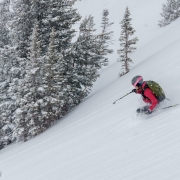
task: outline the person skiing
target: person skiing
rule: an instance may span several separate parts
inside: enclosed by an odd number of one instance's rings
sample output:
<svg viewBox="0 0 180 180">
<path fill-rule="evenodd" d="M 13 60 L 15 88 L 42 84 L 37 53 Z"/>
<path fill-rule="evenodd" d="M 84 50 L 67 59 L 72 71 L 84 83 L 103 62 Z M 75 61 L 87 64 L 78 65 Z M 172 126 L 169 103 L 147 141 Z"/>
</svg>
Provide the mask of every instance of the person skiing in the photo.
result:
<svg viewBox="0 0 180 180">
<path fill-rule="evenodd" d="M 143 81 L 143 77 L 138 75 L 139 76 L 135 76 L 132 80 L 132 85 L 136 88 L 131 91 L 137 94 L 141 94 L 144 102 L 149 104 L 149 105 L 142 107 L 144 108 L 139 108 L 137 109 L 137 113 L 142 113 L 142 112 L 146 114 L 151 114 L 159 103 L 163 101 L 165 99 L 165 95 L 163 90 L 162 89 L 159 85 L 159 84 L 153 81 Z"/>
</svg>

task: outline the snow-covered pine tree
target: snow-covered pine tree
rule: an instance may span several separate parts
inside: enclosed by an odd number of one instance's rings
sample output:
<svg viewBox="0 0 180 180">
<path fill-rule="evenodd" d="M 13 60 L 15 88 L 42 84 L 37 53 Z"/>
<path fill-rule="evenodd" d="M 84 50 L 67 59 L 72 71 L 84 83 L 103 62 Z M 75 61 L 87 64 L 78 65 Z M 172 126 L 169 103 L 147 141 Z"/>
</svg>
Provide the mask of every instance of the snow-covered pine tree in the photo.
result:
<svg viewBox="0 0 180 180">
<path fill-rule="evenodd" d="M 180 17 L 180 0 L 175 0 L 172 7 L 173 11 L 173 16 L 171 17 L 173 22 L 175 20 L 179 17 Z"/>
<path fill-rule="evenodd" d="M 61 52 L 62 49 L 67 49 L 71 42 L 71 41 L 75 34 L 75 30 L 72 29 L 72 25 L 79 21 L 81 17 L 77 12 L 77 10 L 73 8 L 73 6 L 76 0 L 51 0 L 51 3 L 49 3 L 49 0 L 18 0 L 13 2 L 13 17 L 11 21 L 11 36 L 13 40 L 13 44 L 17 49 L 19 53 L 18 57 L 27 57 L 28 52 L 27 50 L 29 46 L 30 42 L 29 43 L 29 38 L 32 33 L 32 29 L 34 25 L 36 19 L 38 20 L 39 30 L 39 36 L 41 41 L 42 55 L 46 55 L 49 44 L 49 37 L 53 26 L 56 32 L 57 31 L 58 48 Z"/>
<path fill-rule="evenodd" d="M 102 15 L 102 22 L 101 24 L 102 30 L 101 34 L 98 35 L 99 44 L 100 50 L 100 54 L 104 56 L 105 57 L 101 63 L 102 66 L 104 66 L 108 65 L 108 58 L 106 57 L 108 54 L 112 54 L 113 53 L 113 49 L 108 49 L 109 45 L 110 44 L 111 44 L 113 40 L 112 41 L 113 31 L 109 31 L 109 28 L 115 23 L 110 23 L 109 21 L 108 14 L 109 16 L 109 11 L 106 9 L 104 9 Z"/>
<path fill-rule="evenodd" d="M 10 79 L 8 84 L 6 97 L 10 98 L 9 102 L 0 111 L 4 109 L 4 117 L 5 119 L 7 114 L 16 127 L 13 130 L 13 138 L 19 140 L 26 140 L 43 131 L 53 122 L 61 117 L 74 107 L 80 101 L 75 98 L 75 94 L 78 94 L 77 80 L 73 74 L 75 72 L 73 68 L 72 43 L 71 41 L 75 34 L 75 30 L 72 29 L 72 25 L 76 23 L 80 18 L 80 16 L 73 7 L 75 0 L 52 0 L 50 4 L 48 0 L 19 0 L 15 1 L 12 1 L 11 8 L 13 9 L 9 23 L 10 32 L 10 36 L 12 40 L 11 45 L 16 48 L 16 50 L 12 49 L 9 68 Z M 29 38 L 32 33 L 36 18 L 39 25 L 38 36 L 41 41 L 41 51 L 38 52 L 38 45 L 35 52 L 32 47 L 40 41 L 35 41 L 35 28 L 33 32 L 34 38 Z M 43 65 L 34 63 L 33 59 L 33 54 L 37 54 L 40 53 L 40 56 L 35 58 L 39 63 L 43 61 Z M 40 85 L 41 74 L 43 72 L 44 76 Z M 54 40 L 51 32 L 52 27 L 54 30 Z M 7 125 L 6 124 L 1 124 L 1 128 Z M 53 82 L 51 87 L 49 86 L 50 82 Z M 2 136 L 0 137 L 5 137 L 3 131 Z M 48 73 L 52 70 L 52 74 Z M 5 57 L 2 52 L 3 57 Z"/>
<path fill-rule="evenodd" d="M 49 42 L 49 35 L 51 32 L 52 27 L 54 28 L 57 34 L 56 40 L 57 45 L 58 45 L 57 49 L 58 49 L 60 53 L 63 50 L 68 49 L 71 45 L 72 38 L 75 36 L 75 30 L 71 28 L 76 22 L 80 20 L 81 16 L 77 13 L 77 10 L 73 8 L 73 6 L 76 0 L 51 0 L 50 4 L 48 0 L 45 0 L 46 4 L 43 6 L 47 6 L 47 12 L 44 12 L 46 17 L 40 24 L 40 29 L 42 29 L 42 34 L 40 35 L 41 39 L 42 49 L 46 53 L 48 48 Z"/>
<path fill-rule="evenodd" d="M 28 55 L 28 48 L 30 44 L 29 36 L 32 34 L 33 22 L 31 18 L 32 17 L 30 12 L 31 10 L 31 0 L 18 0 L 12 2 L 12 6 L 13 10 L 12 14 L 12 18 L 10 22 L 10 26 L 11 28 L 10 33 L 12 41 L 12 46 L 16 47 L 16 52 L 18 57 L 20 58 L 24 58 L 26 59 Z"/>
<path fill-rule="evenodd" d="M 17 140 L 18 141 L 24 140 L 25 141 L 44 131 L 47 127 L 45 125 L 45 119 L 44 115 L 42 111 L 44 106 L 43 101 L 44 95 L 45 97 L 43 79 L 45 71 L 44 68 L 44 57 L 41 56 L 41 52 L 39 36 L 38 31 L 38 25 L 37 21 L 34 26 L 32 35 L 30 38 L 31 44 L 26 65 L 26 74 L 24 78 L 21 82 L 21 86 L 18 86 L 18 92 L 22 92 L 20 93 L 19 94 L 19 98 L 15 101 L 18 105 L 18 107 L 14 113 L 14 116 L 13 116 L 15 127 L 13 131 L 13 138 Z"/>
<path fill-rule="evenodd" d="M 9 71 L 8 72 L 5 77 L 4 83 L 6 84 L 6 88 L 2 91 L 3 101 L 4 102 L 1 101 L 0 111 L 2 112 L 1 115 L 4 122 L 9 125 L 4 125 L 3 129 L 6 129 L 6 127 L 13 127 L 12 124 L 14 124 L 14 113 L 19 106 L 19 100 L 22 96 L 23 91 L 22 90 L 22 86 L 25 74 L 26 74 L 26 69 L 25 71 L 26 66 L 27 54 L 28 50 L 27 49 L 29 43 L 28 38 L 29 38 L 28 34 L 31 29 L 30 27 L 30 30 L 27 28 L 32 26 L 32 22 L 28 27 L 28 23 L 27 23 L 30 19 L 28 15 L 30 9 L 29 7 L 30 1 L 20 0 L 16 1 L 11 1 L 11 7 L 14 10 L 10 12 L 8 9 L 8 20 L 6 24 L 7 24 L 9 29 L 9 34 L 10 40 L 8 46 L 5 46 L 4 51 L 5 52 L 1 54 L 2 56 L 1 60 L 5 62 L 5 66 L 7 66 L 9 70 L 5 69 L 1 72 L 5 71 Z M 8 138 L 9 141 L 12 140 L 12 129 L 9 135 Z M 6 6 L 8 4 L 9 6 L 10 1 L 7 0 Z M 7 134 L 6 132 L 4 135 Z M 6 138 L 7 140 L 7 135 Z"/>
<path fill-rule="evenodd" d="M 135 50 L 137 49 L 131 45 L 135 45 L 137 43 L 138 39 L 137 37 L 130 39 L 130 36 L 134 35 L 135 31 L 132 26 L 131 24 L 131 20 L 130 15 L 131 15 L 129 10 L 127 6 L 123 20 L 120 22 L 121 26 L 122 29 L 121 34 L 119 41 L 121 42 L 120 45 L 122 48 L 117 51 L 120 57 L 119 57 L 118 61 L 122 62 L 122 68 L 123 72 L 119 74 L 121 76 L 129 72 L 130 71 L 130 67 L 129 63 L 132 63 L 132 60 L 127 56 Z"/>
<path fill-rule="evenodd" d="M 11 97 L 8 96 L 8 92 L 9 86 L 11 79 L 11 73 L 10 71 L 12 66 L 11 62 L 14 58 L 12 54 L 14 53 L 14 49 L 9 46 L 10 40 L 9 36 L 9 32 L 7 24 L 9 19 L 10 11 L 9 12 L 10 1 L 8 0 L 4 0 L 0 2 L 0 149 L 11 142 L 11 136 L 12 128 L 13 128 L 11 116 L 14 109 L 12 101 L 11 102 Z"/>
<path fill-rule="evenodd" d="M 16 70 L 15 65 L 13 62 L 15 62 L 14 52 L 14 48 L 12 48 L 8 46 L 4 46 L 4 48 L 1 48 L 0 51 L 0 146 L 3 147 L 11 142 L 12 138 L 11 134 L 12 134 L 13 125 L 13 121 L 12 117 L 13 113 L 16 109 L 16 105 L 14 103 L 13 99 L 14 97 L 9 94 L 9 91 L 11 91 L 11 86 L 12 78 L 14 75 Z"/>
<path fill-rule="evenodd" d="M 13 2 L 13 17 L 10 24 L 11 30 L 12 45 L 16 47 L 16 52 L 14 57 L 18 57 L 12 62 L 15 63 L 13 71 L 12 82 L 10 83 L 9 94 L 13 97 L 13 101 L 15 102 L 17 110 L 13 117 L 14 119 L 18 120 L 18 116 L 21 122 L 16 122 L 17 129 L 14 133 L 14 137 L 18 139 L 22 139 L 27 140 L 29 137 L 37 134 L 38 128 L 31 130 L 32 134 L 29 135 L 31 126 L 33 129 L 33 124 L 28 128 L 24 127 L 23 122 L 25 118 L 24 114 L 32 113 L 32 114 L 36 113 L 36 108 L 31 103 L 27 103 L 29 99 L 33 99 L 37 94 L 31 90 L 34 89 L 32 82 L 37 80 L 35 78 L 33 81 L 33 73 L 40 73 L 39 70 L 35 71 L 31 70 L 35 68 L 29 65 L 31 61 L 28 56 L 30 49 L 30 44 L 31 42 L 29 38 L 32 32 L 32 28 L 34 24 L 36 19 L 38 20 L 39 30 L 39 37 L 41 40 L 41 48 L 42 46 L 41 56 L 48 54 L 48 59 L 52 59 L 50 52 L 52 42 L 49 38 L 51 32 L 52 26 L 55 30 L 56 34 L 54 41 L 56 45 L 54 52 L 59 53 L 57 60 L 52 60 L 54 64 L 51 64 L 54 69 L 60 69 L 58 66 L 60 65 L 59 60 L 61 60 L 62 54 L 61 56 L 59 52 L 63 53 L 64 65 L 63 72 L 68 75 L 73 73 L 72 68 L 72 58 L 70 58 L 70 52 L 72 44 L 71 41 L 75 33 L 75 30 L 71 29 L 73 24 L 80 19 L 80 16 L 72 6 L 75 1 L 71 0 L 67 0 L 57 1 L 53 0 L 50 4 L 48 0 L 33 1 L 25 0 L 18 0 Z M 64 104 L 59 102 L 59 95 L 61 91 L 56 91 L 56 97 L 54 90 L 49 94 L 49 88 L 58 90 L 56 86 L 60 80 L 55 84 L 53 88 L 48 86 L 49 81 L 46 79 L 42 80 L 46 85 L 44 89 L 40 88 L 41 90 L 45 90 L 44 94 L 47 96 L 43 99 L 45 106 L 44 104 L 44 108 L 40 107 L 43 111 L 45 128 L 49 127 L 52 122 L 63 116 L 58 112 L 61 111 L 60 106 Z M 66 86 L 69 87 L 71 86 L 70 77 L 66 82 Z M 44 67 L 48 67 L 49 60 L 44 62 Z M 69 99 L 69 92 L 66 97 L 64 93 L 63 96 L 64 99 Z M 22 105 L 26 102 L 28 105 L 21 109 Z M 28 88 L 22 88 L 24 87 L 30 87 L 31 92 L 27 91 Z M 55 82 L 56 75 L 54 74 L 52 78 Z M 28 116 L 25 120 L 29 121 Z M 73 96 L 71 91 L 71 100 Z M 56 71 L 53 69 L 53 73 Z M 29 72 L 30 67 L 32 68 Z M 37 105 L 34 101 L 32 102 Z M 52 105 L 56 104 L 57 106 Z M 39 109 L 39 103 L 38 106 Z"/>
<path fill-rule="evenodd" d="M 60 89 L 62 99 L 63 101 L 63 115 L 64 115 L 70 111 L 71 111 L 73 107 L 77 106 L 81 101 L 81 99 L 84 99 L 80 96 L 82 96 L 81 91 L 82 93 L 82 88 L 80 83 L 78 79 L 79 78 L 77 70 L 75 64 L 74 53 L 73 46 L 65 51 L 64 51 L 62 60 L 61 58 L 60 66 L 61 82 L 61 91 Z"/>
<path fill-rule="evenodd" d="M 69 92 L 69 86 L 65 75 L 61 72 L 65 70 L 64 69 L 62 64 L 63 60 L 63 56 L 57 49 L 58 45 L 56 40 L 57 36 L 57 31 L 56 33 L 53 27 L 50 36 L 50 41 L 48 51 L 46 56 L 42 57 L 40 50 L 40 40 L 38 39 L 37 26 L 36 26 L 33 31 L 31 47 L 30 48 L 30 53 L 28 66 L 26 70 L 27 71 L 26 75 L 22 89 L 21 98 L 18 103 L 20 106 L 16 111 L 14 116 L 15 128 L 13 136 L 17 141 L 23 140 L 25 141 L 42 132 L 67 113 L 67 109 L 64 108 L 67 106 L 68 100 L 73 97 Z"/>
<path fill-rule="evenodd" d="M 9 34 L 9 30 L 7 26 L 7 23 L 9 19 L 10 11 L 9 13 L 10 0 L 2 0 L 4 1 L 0 2 L 0 48 L 3 48 L 4 46 L 9 44 L 10 43 L 9 40 L 10 42 Z"/>
<path fill-rule="evenodd" d="M 41 22 L 39 27 L 43 30 L 40 36 L 41 38 L 41 42 L 43 54 L 46 53 L 48 46 L 49 42 L 49 38 L 47 38 L 47 35 L 49 35 L 52 28 L 53 27 L 56 33 L 55 40 L 56 47 L 56 51 L 60 52 L 63 56 L 61 60 L 61 67 L 58 69 L 61 70 L 61 75 L 63 80 L 62 85 L 65 89 L 60 92 L 67 92 L 63 95 L 64 101 L 64 112 L 63 114 L 71 109 L 74 105 L 73 101 L 76 102 L 75 94 L 78 94 L 77 83 L 73 69 L 73 60 L 71 50 L 72 52 L 72 39 L 75 35 L 75 30 L 71 28 L 76 22 L 80 20 L 81 17 L 73 7 L 75 0 L 52 0 L 50 4 L 47 0 L 47 6 L 48 8 L 46 13 L 47 15 L 46 19 Z"/>
<path fill-rule="evenodd" d="M 43 32 L 48 32 L 53 27 L 56 33 L 55 41 L 56 45 L 56 50 L 61 53 L 63 58 L 61 58 L 61 65 L 59 69 L 60 71 L 61 76 L 62 82 L 62 86 L 60 87 L 64 88 L 61 91 L 63 95 L 63 108 L 64 106 L 63 114 L 67 113 L 69 111 L 74 107 L 76 100 L 76 95 L 78 91 L 76 76 L 73 69 L 72 43 L 72 39 L 75 35 L 75 30 L 71 28 L 76 22 L 80 20 L 80 16 L 77 12 L 77 10 L 73 8 L 73 6 L 76 0 L 52 0 L 50 4 L 48 4 L 49 10 L 48 8 L 48 13 L 49 15 L 46 21 L 46 30 Z M 43 47 L 43 49 L 47 49 L 46 48 L 47 39 L 42 39 Z"/>
<path fill-rule="evenodd" d="M 180 15 L 180 0 L 167 0 L 167 3 L 162 5 L 162 13 L 160 13 L 163 19 L 159 21 L 158 25 L 161 27 L 163 27 L 169 24 L 173 21 L 177 19 Z"/>
<path fill-rule="evenodd" d="M 180 0 L 177 0 L 178 13 L 179 17 L 180 15 Z"/>
<path fill-rule="evenodd" d="M 53 27 L 50 36 L 50 41 L 48 51 L 46 57 L 45 56 L 46 61 L 46 65 L 45 70 L 46 68 L 46 74 L 45 72 L 43 80 L 46 85 L 45 92 L 46 92 L 46 96 L 44 99 L 45 104 L 46 108 L 45 110 L 46 112 L 46 119 L 47 123 L 45 124 L 51 125 L 51 123 L 57 121 L 61 116 L 62 118 L 61 108 L 63 105 L 62 96 L 61 85 L 61 81 L 62 81 L 60 68 L 61 64 L 61 62 L 60 62 L 63 57 L 61 53 L 57 50 L 58 45 L 56 40 L 57 34 L 57 33 Z"/>
<path fill-rule="evenodd" d="M 66 114 L 77 104 L 73 103 L 76 101 L 75 96 L 75 94 L 79 92 L 78 91 L 76 87 L 76 82 L 75 75 L 73 69 L 73 63 L 71 55 L 71 49 L 68 49 L 61 52 L 59 52 L 59 46 L 58 31 L 55 31 L 55 28 L 52 28 L 52 31 L 50 35 L 50 41 L 49 45 L 48 52 L 45 58 L 46 59 L 45 66 L 46 71 L 45 72 L 44 76 L 43 81 L 46 85 L 45 92 L 46 92 L 46 96 L 44 100 L 46 107 L 46 117 L 50 124 L 56 121 L 62 117 Z M 69 56 L 69 61 L 68 59 Z"/>
<path fill-rule="evenodd" d="M 79 36 L 76 43 L 75 42 L 74 67 L 76 74 L 77 72 L 78 77 L 78 81 L 80 84 L 82 88 L 82 90 L 80 94 L 79 99 L 82 99 L 87 96 L 87 95 L 90 91 L 90 90 L 93 85 L 93 84 L 99 76 L 99 70 L 101 67 L 101 63 L 103 58 L 104 58 L 99 52 L 99 43 L 97 40 L 97 36 L 93 34 L 95 32 L 94 25 L 93 17 L 90 15 L 89 17 L 84 19 L 80 25 L 80 29 Z"/>
</svg>

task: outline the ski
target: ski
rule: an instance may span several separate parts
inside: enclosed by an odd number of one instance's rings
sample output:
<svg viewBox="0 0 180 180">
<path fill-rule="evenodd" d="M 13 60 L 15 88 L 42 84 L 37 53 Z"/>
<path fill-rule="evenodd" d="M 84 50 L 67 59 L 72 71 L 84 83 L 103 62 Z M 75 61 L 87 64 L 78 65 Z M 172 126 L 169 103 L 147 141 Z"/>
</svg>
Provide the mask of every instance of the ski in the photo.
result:
<svg viewBox="0 0 180 180">
<path fill-rule="evenodd" d="M 148 115 L 143 112 L 141 113 L 137 113 L 137 116 L 140 116 L 148 118 L 151 117 L 155 116 L 160 113 L 163 111 L 161 110 L 163 110 L 174 107 L 178 106 L 180 104 L 173 104 L 175 105 L 168 106 L 160 109 L 156 109 L 153 113 Z"/>
<path fill-rule="evenodd" d="M 169 106 L 159 109 L 162 110 L 169 108 L 178 106 L 180 104 L 177 104 Z"/>
</svg>

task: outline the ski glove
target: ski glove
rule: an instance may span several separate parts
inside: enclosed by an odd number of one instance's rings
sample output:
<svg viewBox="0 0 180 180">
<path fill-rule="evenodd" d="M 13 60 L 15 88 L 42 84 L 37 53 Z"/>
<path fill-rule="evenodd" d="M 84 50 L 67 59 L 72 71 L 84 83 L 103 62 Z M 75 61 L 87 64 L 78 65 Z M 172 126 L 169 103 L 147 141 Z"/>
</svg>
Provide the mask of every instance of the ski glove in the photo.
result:
<svg viewBox="0 0 180 180">
<path fill-rule="evenodd" d="M 136 89 L 133 89 L 132 92 L 136 93 Z"/>
</svg>

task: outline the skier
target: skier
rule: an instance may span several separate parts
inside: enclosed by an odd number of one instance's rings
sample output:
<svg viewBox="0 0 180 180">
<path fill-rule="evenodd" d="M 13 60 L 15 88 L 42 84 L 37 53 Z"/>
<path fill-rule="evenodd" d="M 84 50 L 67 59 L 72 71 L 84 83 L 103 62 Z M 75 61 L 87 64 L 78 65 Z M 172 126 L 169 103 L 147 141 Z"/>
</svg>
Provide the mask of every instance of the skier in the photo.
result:
<svg viewBox="0 0 180 180">
<path fill-rule="evenodd" d="M 149 105 L 142 107 L 144 108 L 139 108 L 137 109 L 137 113 L 142 113 L 142 112 L 146 114 L 151 114 L 158 104 L 164 100 L 165 99 L 165 95 L 161 87 L 156 82 L 152 81 L 143 81 L 143 80 L 142 76 L 135 76 L 132 80 L 132 85 L 136 88 L 132 90 L 132 92 L 143 95 L 142 96 L 142 98 L 144 102 L 149 104 Z"/>
</svg>

